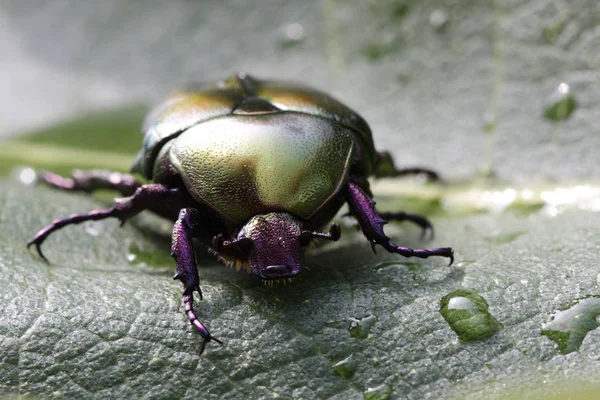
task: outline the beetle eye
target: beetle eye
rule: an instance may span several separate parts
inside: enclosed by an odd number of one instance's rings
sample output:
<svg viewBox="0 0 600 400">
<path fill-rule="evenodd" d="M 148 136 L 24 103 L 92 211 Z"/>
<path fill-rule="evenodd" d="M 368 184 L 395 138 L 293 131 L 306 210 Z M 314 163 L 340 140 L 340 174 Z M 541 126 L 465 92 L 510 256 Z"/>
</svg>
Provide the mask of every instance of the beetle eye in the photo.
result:
<svg viewBox="0 0 600 400">
<path fill-rule="evenodd" d="M 310 244 L 310 242 L 313 236 L 311 231 L 306 230 L 302 232 L 299 237 L 299 241 L 301 246 L 304 247 Z"/>
<path fill-rule="evenodd" d="M 243 238 L 235 241 L 235 243 L 238 249 L 245 254 L 247 254 L 250 250 L 253 244 L 252 239 L 248 238 Z"/>
</svg>

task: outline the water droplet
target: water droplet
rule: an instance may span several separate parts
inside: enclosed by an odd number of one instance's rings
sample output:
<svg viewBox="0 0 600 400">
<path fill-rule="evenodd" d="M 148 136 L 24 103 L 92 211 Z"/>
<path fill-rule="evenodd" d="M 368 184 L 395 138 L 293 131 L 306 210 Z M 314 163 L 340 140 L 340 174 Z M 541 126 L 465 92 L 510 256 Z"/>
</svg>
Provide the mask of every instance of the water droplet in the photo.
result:
<svg viewBox="0 0 600 400">
<path fill-rule="evenodd" d="M 588 332 L 595 329 L 600 325 L 596 319 L 600 314 L 600 298 L 596 297 L 592 297 L 575 302 L 571 307 L 566 309 L 557 311 L 553 314 L 552 319 L 549 323 L 543 326 L 541 334 L 546 336 L 557 344 L 559 352 L 563 354 L 567 354 L 578 350 Z"/>
<path fill-rule="evenodd" d="M 460 340 L 464 342 L 469 342 L 475 340 L 481 340 L 492 336 L 503 327 L 488 311 L 489 306 L 485 299 L 478 294 L 475 290 L 469 289 L 461 289 L 453 292 L 442 298 L 440 304 L 441 305 L 440 312 L 450 326 L 457 334 Z"/>
<path fill-rule="evenodd" d="M 563 82 L 559 84 L 550 97 L 544 109 L 544 116 L 548 119 L 554 121 L 559 121 L 568 119 L 577 106 L 576 101 L 568 84 Z"/>
<path fill-rule="evenodd" d="M 13 170 L 11 174 L 13 178 L 25 185 L 30 185 L 36 183 L 37 179 L 37 175 L 34 169 L 30 167 L 18 167 Z"/>
<path fill-rule="evenodd" d="M 299 23 L 292 23 L 285 26 L 285 35 L 288 40 L 294 41 L 298 41 L 303 39 L 304 37 L 304 30 L 303 26 Z"/>
<path fill-rule="evenodd" d="M 135 254 L 128 254 L 126 257 L 128 261 L 129 262 L 131 263 L 135 261 L 137 257 Z"/>
<path fill-rule="evenodd" d="M 368 388 L 363 394 L 365 400 L 387 400 L 391 395 L 392 391 L 391 387 L 386 384 L 383 384 L 372 388 Z"/>
<path fill-rule="evenodd" d="M 438 31 L 441 30 L 447 25 L 448 21 L 448 17 L 446 13 L 442 10 L 440 9 L 436 9 L 431 12 L 429 19 L 429 23 L 433 28 L 434 29 Z"/>
<path fill-rule="evenodd" d="M 368 337 L 371 328 L 375 323 L 377 321 L 377 317 L 373 315 L 369 315 L 361 319 L 353 318 L 350 319 L 349 331 L 352 338 L 364 338 Z"/>
<path fill-rule="evenodd" d="M 281 38 L 279 41 L 279 46 L 282 48 L 289 48 L 294 46 L 302 42 L 305 37 L 305 33 L 304 28 L 302 24 L 296 22 L 285 25 L 281 28 Z"/>
<path fill-rule="evenodd" d="M 352 377 L 356 371 L 357 365 L 356 360 L 355 362 L 352 355 L 338 362 L 333 365 L 334 374 L 340 376 L 345 379 L 348 379 Z"/>
</svg>

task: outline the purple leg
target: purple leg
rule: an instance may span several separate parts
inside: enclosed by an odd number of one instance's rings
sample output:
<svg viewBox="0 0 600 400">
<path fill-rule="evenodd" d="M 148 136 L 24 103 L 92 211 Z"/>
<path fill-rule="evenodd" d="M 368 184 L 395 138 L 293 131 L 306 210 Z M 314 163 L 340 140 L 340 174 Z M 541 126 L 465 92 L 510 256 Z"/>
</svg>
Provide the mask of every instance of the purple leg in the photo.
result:
<svg viewBox="0 0 600 400">
<path fill-rule="evenodd" d="M 427 258 L 431 256 L 440 256 L 450 258 L 450 265 L 454 261 L 452 248 L 414 249 L 406 247 L 401 247 L 390 241 L 383 231 L 383 225 L 386 223 L 375 210 L 375 203 L 360 187 L 353 183 L 348 183 L 348 202 L 352 213 L 357 219 L 366 237 L 371 243 L 374 252 L 375 250 L 375 245 L 378 244 L 385 248 L 388 252 L 399 254 L 406 257 L 410 257 Z"/>
<path fill-rule="evenodd" d="M 424 238 L 427 232 L 430 231 L 430 240 L 433 240 L 434 236 L 434 229 L 432 225 L 426 218 L 419 215 L 410 213 L 402 212 L 382 212 L 378 213 L 381 218 L 387 221 L 396 221 L 400 222 L 405 221 L 409 221 L 414 223 L 422 228 L 421 238 Z"/>
<path fill-rule="evenodd" d="M 212 336 L 202 322 L 197 319 L 193 307 L 193 292 L 197 291 L 202 300 L 202 294 L 199 285 L 199 279 L 192 240 L 192 233 L 198 226 L 197 222 L 198 216 L 198 212 L 194 209 L 186 208 L 181 210 L 173 229 L 171 253 L 176 262 L 177 271 L 174 277 L 182 282 L 184 287 L 183 300 L 186 315 L 198 334 L 203 338 L 200 354 L 204 351 L 206 343 L 213 341 L 222 344 L 222 342 Z"/>
<path fill-rule="evenodd" d="M 408 168 L 396 169 L 392 156 L 387 152 L 379 152 L 375 176 L 376 178 L 393 177 L 400 177 L 412 175 L 425 175 L 429 181 L 441 181 L 440 176 L 434 171 L 429 169 L 416 167 L 412 168 Z"/>
<path fill-rule="evenodd" d="M 142 186 L 132 175 L 104 170 L 90 170 L 86 171 L 80 170 L 73 170 L 72 174 L 72 178 L 65 178 L 51 172 L 47 171 L 40 173 L 40 182 L 57 189 L 90 193 L 99 189 L 103 189 L 116 190 L 124 196 L 132 196 L 138 188 Z"/>
<path fill-rule="evenodd" d="M 178 194 L 178 190 L 169 188 L 159 184 L 148 184 L 138 188 L 132 196 L 124 198 L 115 199 L 115 204 L 112 208 L 105 210 L 97 210 L 82 214 L 74 214 L 67 218 L 55 220 L 53 223 L 39 231 L 36 235 L 33 240 L 28 243 L 27 247 L 34 245 L 39 254 L 44 260 L 48 261 L 41 251 L 41 246 L 50 234 L 66 226 L 73 224 L 78 224 L 87 221 L 95 221 L 113 217 L 119 219 L 123 223 L 127 219 L 152 206 L 165 201 L 170 197 Z"/>
<path fill-rule="evenodd" d="M 314 238 L 328 240 L 333 241 L 337 241 L 341 236 L 341 229 L 339 224 L 334 223 L 330 227 L 329 232 L 326 233 L 322 232 L 315 232 L 306 230 L 302 232 L 301 237 L 300 235 L 301 244 L 305 245 L 309 244 L 310 240 Z"/>
</svg>

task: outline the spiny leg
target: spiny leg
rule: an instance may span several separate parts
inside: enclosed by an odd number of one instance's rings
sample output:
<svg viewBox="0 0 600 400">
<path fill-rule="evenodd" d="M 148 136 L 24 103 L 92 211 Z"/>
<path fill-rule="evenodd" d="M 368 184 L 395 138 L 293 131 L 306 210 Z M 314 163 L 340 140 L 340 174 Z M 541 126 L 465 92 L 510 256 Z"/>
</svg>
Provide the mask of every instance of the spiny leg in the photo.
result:
<svg viewBox="0 0 600 400">
<path fill-rule="evenodd" d="M 171 256 L 175 259 L 177 271 L 173 279 L 180 280 L 184 285 L 183 300 L 186 314 L 190 322 L 197 332 L 203 339 L 200 355 L 204 350 L 206 343 L 214 341 L 222 345 L 222 342 L 211 335 L 205 325 L 197 319 L 193 307 L 193 292 L 197 291 L 202 300 L 202 294 L 199 285 L 199 279 L 192 240 L 192 232 L 198 227 L 198 211 L 191 208 L 185 208 L 180 211 L 179 216 L 173 227 Z"/>
<path fill-rule="evenodd" d="M 423 239 L 428 232 L 430 232 L 430 240 L 433 240 L 435 234 L 433 225 L 424 217 L 419 215 L 405 212 L 382 212 L 378 213 L 381 218 L 387 221 L 395 221 L 400 222 L 405 221 L 409 221 L 416 224 L 422 229 L 421 238 Z"/>
<path fill-rule="evenodd" d="M 143 185 L 132 176 L 132 175 L 104 170 L 72 170 L 72 178 L 66 178 L 48 171 L 44 171 L 39 174 L 40 182 L 57 189 L 90 193 L 96 190 L 103 189 L 116 190 L 124 196 L 132 196 L 138 188 Z"/>
<path fill-rule="evenodd" d="M 357 219 L 362 229 L 365 236 L 369 240 L 374 252 L 376 243 L 380 245 L 389 252 L 399 254 L 406 257 L 410 257 L 427 258 L 431 256 L 440 256 L 450 258 L 450 266 L 454 260 L 452 248 L 414 249 L 406 247 L 401 247 L 392 242 L 385 234 L 382 227 L 386 223 L 375 210 L 375 202 L 357 185 L 350 182 L 347 187 L 348 193 L 348 202 L 352 213 Z"/>
<path fill-rule="evenodd" d="M 148 184 L 138 188 L 132 196 L 124 198 L 115 199 L 115 203 L 112 208 L 105 210 L 95 210 L 88 213 L 78 214 L 74 214 L 69 217 L 62 219 L 57 219 L 51 224 L 39 231 L 31 241 L 27 245 L 28 248 L 34 245 L 38 253 L 44 260 L 48 261 L 41 251 L 41 246 L 50 234 L 66 226 L 73 224 L 78 224 L 87 221 L 95 221 L 113 217 L 119 219 L 123 224 L 126 219 L 131 217 L 159 202 L 164 201 L 170 197 L 178 194 L 178 190 L 169 188 L 159 184 Z"/>
<path fill-rule="evenodd" d="M 429 169 L 417 167 L 409 168 L 403 168 L 399 169 L 395 167 L 393 159 L 389 152 L 378 152 L 377 155 L 378 156 L 377 165 L 375 173 L 375 178 L 394 177 L 402 177 L 412 175 L 425 175 L 429 181 L 441 181 L 440 176 L 434 171 Z"/>
</svg>

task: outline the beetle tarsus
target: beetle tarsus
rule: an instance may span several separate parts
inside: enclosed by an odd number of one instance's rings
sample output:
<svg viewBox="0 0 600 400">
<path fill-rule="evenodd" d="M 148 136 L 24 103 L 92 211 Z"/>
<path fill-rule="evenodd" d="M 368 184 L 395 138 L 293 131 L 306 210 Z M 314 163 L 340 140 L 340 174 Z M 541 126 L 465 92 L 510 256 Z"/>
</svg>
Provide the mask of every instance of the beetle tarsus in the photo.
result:
<svg viewBox="0 0 600 400">
<path fill-rule="evenodd" d="M 394 177 L 402 177 L 414 175 L 424 175 L 428 181 L 435 182 L 441 182 L 442 180 L 438 173 L 432 170 L 424 168 L 418 167 L 408 168 L 396 169 Z"/>
<path fill-rule="evenodd" d="M 48 237 L 54 232 L 72 224 L 79 224 L 88 221 L 97 221 L 112 217 L 117 218 L 123 223 L 127 219 L 134 216 L 145 209 L 158 200 L 161 200 L 172 194 L 171 190 L 160 184 L 148 184 L 138 188 L 132 196 L 125 198 L 116 199 L 113 207 L 106 210 L 95 210 L 88 213 L 78 214 L 74 214 L 66 218 L 56 220 L 51 224 L 39 231 L 35 236 L 33 240 L 29 242 L 28 246 L 35 245 L 38 252 L 43 259 L 47 260 L 43 255 L 41 251 L 41 246 Z"/>
<path fill-rule="evenodd" d="M 405 212 L 382 212 L 378 214 L 384 219 L 387 220 L 393 220 L 398 222 L 407 221 L 411 222 L 417 225 L 422 229 L 421 234 L 421 239 L 426 239 L 427 234 L 429 231 L 429 236 L 428 240 L 433 240 L 435 236 L 434 228 L 430 221 L 424 217 L 419 215 Z"/>
<path fill-rule="evenodd" d="M 210 335 L 209 331 L 202 322 L 197 319 L 193 307 L 193 292 L 197 291 L 202 300 L 202 293 L 199 284 L 199 279 L 192 239 L 193 228 L 198 226 L 197 220 L 199 215 L 197 209 L 185 208 L 180 211 L 179 216 L 173 228 L 171 253 L 176 263 L 177 270 L 174 279 L 180 280 L 184 287 L 183 300 L 186 316 L 196 331 L 203 339 L 200 355 L 203 351 L 206 343 L 212 341 L 222 344 L 222 342 Z"/>
<path fill-rule="evenodd" d="M 405 257 L 427 258 L 431 256 L 440 256 L 445 257 L 450 259 L 449 266 L 454 262 L 454 257 L 452 248 L 445 248 L 423 249 L 414 249 L 405 247 L 401 247 L 392 242 L 388 240 L 387 242 L 382 243 L 378 243 L 383 247 L 389 252 L 399 254 Z"/>
<path fill-rule="evenodd" d="M 404 168 L 399 169 L 395 167 L 393 159 L 390 153 L 385 151 L 377 153 L 376 169 L 375 174 L 375 178 L 383 178 L 402 177 L 414 175 L 424 175 L 428 181 L 437 182 L 443 182 L 438 173 L 430 169 L 418 167 Z"/>
<path fill-rule="evenodd" d="M 413 214 L 403 213 L 398 213 L 394 215 L 386 214 L 378 214 L 374 207 L 372 200 L 356 183 L 348 182 L 348 202 L 352 213 L 358 221 L 362 229 L 364 234 L 370 242 L 373 250 L 375 251 L 375 244 L 379 244 L 389 252 L 395 253 L 407 257 L 427 258 L 431 256 L 438 256 L 450 258 L 450 266 L 454 261 L 452 248 L 416 249 L 399 246 L 392 242 L 385 234 L 383 230 L 383 222 L 381 217 L 384 216 L 390 219 L 399 219 L 408 220 L 428 229 L 432 225 L 424 218 Z M 396 216 L 402 218 L 394 218 Z"/>
<path fill-rule="evenodd" d="M 48 171 L 44 171 L 39 174 L 40 182 L 54 188 L 69 191 L 76 191 L 88 193 L 101 189 L 116 190 L 124 196 L 131 196 L 142 184 L 133 177 L 132 175 L 104 170 L 72 170 L 72 178 L 66 178 Z"/>
<path fill-rule="evenodd" d="M 193 295 L 185 295 L 183 298 L 184 308 L 185 306 L 185 312 L 191 324 L 194 328 L 197 333 L 201 336 L 203 340 L 200 351 L 200 356 L 204 351 L 206 343 L 213 341 L 223 345 L 223 342 L 216 338 L 212 336 L 208 330 L 203 323 L 198 320 L 195 314 L 193 307 Z"/>
</svg>

